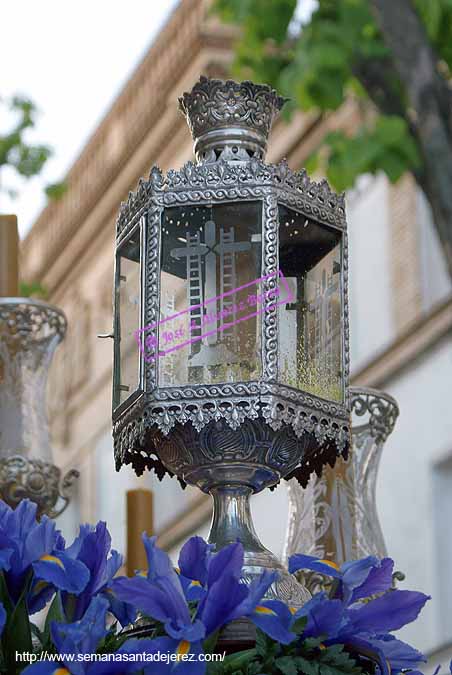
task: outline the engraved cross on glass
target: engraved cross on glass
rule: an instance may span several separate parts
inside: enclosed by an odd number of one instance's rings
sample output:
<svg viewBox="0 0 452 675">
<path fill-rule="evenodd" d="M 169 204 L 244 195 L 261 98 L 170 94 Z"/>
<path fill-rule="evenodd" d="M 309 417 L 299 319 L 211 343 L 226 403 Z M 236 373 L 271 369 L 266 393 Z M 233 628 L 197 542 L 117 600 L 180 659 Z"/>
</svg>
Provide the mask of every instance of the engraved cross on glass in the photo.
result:
<svg viewBox="0 0 452 675">
<path fill-rule="evenodd" d="M 185 257 L 187 261 L 187 277 L 189 281 L 187 291 L 189 307 L 196 307 L 191 312 L 191 332 L 193 337 L 198 337 L 203 333 L 210 333 L 203 338 L 200 351 L 190 357 L 190 366 L 205 366 L 220 365 L 226 361 L 233 362 L 238 361 L 221 342 L 221 336 L 218 331 L 219 320 L 217 310 L 217 302 L 219 302 L 222 310 L 232 303 L 232 294 L 224 295 L 237 287 L 235 263 L 235 253 L 251 250 L 251 242 L 234 242 L 234 227 L 227 229 L 220 227 L 220 239 L 217 243 L 216 226 L 214 220 L 207 220 L 204 226 L 204 239 L 202 243 L 200 230 L 193 233 L 187 232 L 187 241 L 185 247 L 173 249 L 170 253 L 173 258 L 180 259 Z M 220 284 L 217 283 L 217 261 L 220 257 Z M 208 300 L 219 297 L 217 301 L 208 304 Z M 204 281 L 203 276 L 203 261 L 204 263 Z"/>
</svg>

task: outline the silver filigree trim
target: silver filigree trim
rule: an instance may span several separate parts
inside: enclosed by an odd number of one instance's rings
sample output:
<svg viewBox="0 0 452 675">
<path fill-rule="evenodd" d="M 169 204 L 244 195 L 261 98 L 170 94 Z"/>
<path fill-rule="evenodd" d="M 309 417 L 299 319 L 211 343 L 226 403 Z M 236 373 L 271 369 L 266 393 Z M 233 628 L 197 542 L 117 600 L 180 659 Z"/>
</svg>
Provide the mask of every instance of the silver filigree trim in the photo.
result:
<svg viewBox="0 0 452 675">
<path fill-rule="evenodd" d="M 35 344 L 40 340 L 48 341 L 55 337 L 60 341 L 64 338 L 67 327 L 67 321 L 63 312 L 58 308 L 38 300 L 26 298 L 0 298 L 0 339 L 5 342 L 8 349 L 14 351 L 29 349 L 31 343 Z"/>
<path fill-rule="evenodd" d="M 148 180 L 140 179 L 137 191 L 129 193 L 127 201 L 121 204 L 116 226 L 116 235 L 119 240 L 134 226 L 153 196 L 161 195 L 166 205 L 192 201 L 249 198 L 262 197 L 271 188 L 278 200 L 301 211 L 310 217 L 342 229 L 346 229 L 345 210 L 345 195 L 333 192 L 325 179 L 319 182 L 311 180 L 304 169 L 300 171 L 292 171 L 285 160 L 275 165 L 269 165 L 257 158 L 237 164 L 223 160 L 214 163 L 198 164 L 189 161 L 179 170 L 169 170 L 166 177 L 158 167 L 152 167 Z"/>
<path fill-rule="evenodd" d="M 350 389 L 352 410 L 354 414 L 360 417 L 368 414 L 369 418 L 367 424 L 369 425 L 371 434 L 377 442 L 384 442 L 393 430 L 399 414 L 399 407 L 396 400 L 388 394 L 371 388 L 351 387 Z M 355 427 L 358 431 L 361 427 Z"/>
<path fill-rule="evenodd" d="M 53 464 L 37 459 L 28 459 L 20 455 L 16 455 L 0 460 L 0 496 L 10 506 L 14 508 L 24 499 L 28 499 L 37 504 L 37 514 L 39 518 L 44 514 L 51 518 L 55 518 L 63 513 L 70 501 L 70 492 L 75 481 L 79 476 L 79 472 L 71 469 L 62 479 L 60 469 Z"/>
</svg>

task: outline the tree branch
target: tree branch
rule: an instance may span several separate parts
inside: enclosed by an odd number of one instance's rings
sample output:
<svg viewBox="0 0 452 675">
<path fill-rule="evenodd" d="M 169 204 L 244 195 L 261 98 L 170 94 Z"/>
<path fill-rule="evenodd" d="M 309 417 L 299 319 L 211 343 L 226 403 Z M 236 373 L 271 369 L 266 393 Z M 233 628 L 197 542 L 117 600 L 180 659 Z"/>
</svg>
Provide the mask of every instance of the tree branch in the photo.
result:
<svg viewBox="0 0 452 675">
<path fill-rule="evenodd" d="M 410 0 L 369 0 L 383 35 L 386 44 L 391 51 L 395 68 L 405 89 L 409 106 L 413 112 L 412 123 L 424 161 L 423 188 L 431 205 L 437 230 L 444 250 L 451 278 L 452 278 L 452 130 L 450 124 L 450 90 L 446 81 L 439 74 L 437 67 L 438 60 L 435 55 L 422 23 Z"/>
</svg>

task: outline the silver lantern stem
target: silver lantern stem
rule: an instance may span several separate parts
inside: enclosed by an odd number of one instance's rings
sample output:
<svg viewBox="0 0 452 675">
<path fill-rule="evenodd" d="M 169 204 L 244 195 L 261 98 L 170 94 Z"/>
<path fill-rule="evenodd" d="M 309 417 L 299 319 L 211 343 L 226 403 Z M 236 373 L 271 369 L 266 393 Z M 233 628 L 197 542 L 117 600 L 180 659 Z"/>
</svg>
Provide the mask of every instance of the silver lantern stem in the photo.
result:
<svg viewBox="0 0 452 675">
<path fill-rule="evenodd" d="M 250 498 L 253 493 L 253 488 L 245 485 L 219 485 L 210 489 L 210 493 L 213 499 L 213 513 L 211 527 L 208 540 L 218 550 L 229 544 L 240 541 L 244 549 L 244 564 L 242 574 L 242 581 L 248 584 L 257 579 L 264 570 L 278 573 L 278 578 L 266 593 L 266 599 L 278 599 L 297 609 L 302 606 L 311 598 L 311 594 L 304 586 L 297 582 L 294 576 L 289 574 L 277 557 L 262 544 L 254 528 L 250 506 Z M 250 637 L 250 623 L 242 620 L 228 625 L 222 639 L 233 640 L 243 640 Z"/>
<path fill-rule="evenodd" d="M 208 540 L 218 550 L 229 544 L 240 541 L 244 549 L 244 557 L 243 580 L 249 584 L 265 570 L 278 572 L 279 577 L 266 594 L 266 599 L 279 599 L 294 607 L 300 607 L 310 599 L 311 594 L 290 575 L 275 555 L 262 544 L 254 528 L 250 506 L 250 498 L 254 491 L 251 487 L 240 485 L 220 485 L 209 490 L 213 500 L 213 514 L 211 528 Z"/>
<path fill-rule="evenodd" d="M 247 553 L 267 551 L 261 543 L 255 531 L 251 515 L 250 504 L 250 498 L 253 492 L 251 487 L 245 486 L 222 485 L 214 487 L 210 490 L 213 500 L 213 514 L 211 527 L 209 535 L 209 542 L 214 544 L 219 549 L 239 540 L 243 545 Z"/>
</svg>

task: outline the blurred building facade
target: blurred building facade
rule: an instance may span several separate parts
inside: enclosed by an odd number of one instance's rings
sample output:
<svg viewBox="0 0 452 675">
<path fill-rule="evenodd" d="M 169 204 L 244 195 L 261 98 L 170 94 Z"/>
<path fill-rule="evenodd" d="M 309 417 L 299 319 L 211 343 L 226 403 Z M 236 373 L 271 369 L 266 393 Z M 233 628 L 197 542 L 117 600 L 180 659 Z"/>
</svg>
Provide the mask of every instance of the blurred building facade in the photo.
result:
<svg viewBox="0 0 452 675">
<path fill-rule="evenodd" d="M 177 481 L 166 478 L 160 484 L 154 475 L 137 478 L 129 468 L 114 472 L 111 430 L 112 341 L 95 337 L 112 330 L 112 301 L 114 226 L 119 204 L 155 163 L 165 170 L 179 167 L 192 157 L 192 143 L 185 120 L 177 109 L 177 97 L 192 86 L 201 74 L 226 77 L 231 60 L 234 31 L 209 15 L 206 0 L 182 0 L 68 174 L 68 193 L 43 211 L 22 246 L 22 268 L 25 279 L 39 282 L 49 291 L 49 299 L 66 311 L 70 332 L 55 358 L 49 391 L 50 413 L 57 463 L 64 469 L 76 466 L 82 472 L 77 496 L 59 523 L 68 538 L 74 535 L 79 521 L 107 520 L 116 549 L 125 551 L 125 491 L 135 486 L 149 487 L 154 491 L 155 525 L 162 545 L 173 552 L 190 533 L 207 534 L 210 515 L 210 500 L 192 488 L 182 492 Z M 400 635 L 436 657 L 452 650 L 452 576 L 449 571 L 452 554 L 452 422 L 450 387 L 452 380 L 452 290 L 427 205 L 408 175 L 392 186 L 382 175 L 375 178 L 364 176 L 348 196 L 350 243 L 352 383 L 382 388 L 397 398 L 402 414 L 384 452 L 378 484 L 378 507 L 389 553 L 407 576 L 406 587 L 419 589 L 433 596 L 421 620 Z M 352 100 L 332 115 L 296 114 L 288 125 L 280 120 L 274 126 L 268 157 L 272 163 L 286 157 L 292 168 L 301 168 L 324 134 L 336 128 L 354 128 L 361 113 Z M 264 543 L 277 553 L 281 553 L 287 516 L 287 491 L 283 484 L 275 492 L 258 495 L 254 500 L 254 521 Z"/>
</svg>

